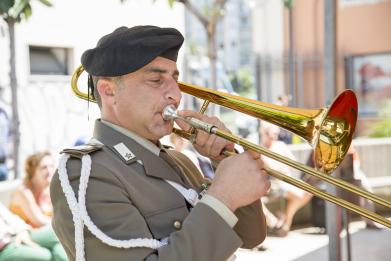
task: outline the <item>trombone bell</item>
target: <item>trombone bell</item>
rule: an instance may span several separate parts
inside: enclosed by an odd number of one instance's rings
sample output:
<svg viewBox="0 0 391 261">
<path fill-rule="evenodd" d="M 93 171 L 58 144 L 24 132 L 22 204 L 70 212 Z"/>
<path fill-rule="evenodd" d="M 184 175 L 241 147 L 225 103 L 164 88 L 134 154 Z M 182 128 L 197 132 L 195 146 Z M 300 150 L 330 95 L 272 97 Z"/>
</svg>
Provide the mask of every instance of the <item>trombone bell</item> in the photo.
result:
<svg viewBox="0 0 391 261">
<path fill-rule="evenodd" d="M 342 93 L 337 97 L 329 108 L 325 117 L 320 125 L 319 136 L 315 149 L 315 161 L 320 170 L 324 172 L 329 173 L 335 169 L 341 163 L 349 149 L 353 136 L 357 119 L 357 100 L 353 91 L 347 90 Z"/>
</svg>

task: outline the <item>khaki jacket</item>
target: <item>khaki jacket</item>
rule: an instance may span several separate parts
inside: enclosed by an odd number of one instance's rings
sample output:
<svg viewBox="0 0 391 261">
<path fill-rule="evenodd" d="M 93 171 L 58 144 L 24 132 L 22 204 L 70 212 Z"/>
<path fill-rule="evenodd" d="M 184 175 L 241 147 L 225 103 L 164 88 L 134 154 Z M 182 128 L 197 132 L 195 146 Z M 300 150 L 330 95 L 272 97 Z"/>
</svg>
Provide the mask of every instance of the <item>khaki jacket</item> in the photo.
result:
<svg viewBox="0 0 391 261">
<path fill-rule="evenodd" d="M 242 247 L 251 248 L 261 243 L 265 236 L 265 221 L 259 201 L 240 209 L 235 213 L 239 220 L 233 230 L 209 205 L 198 203 L 190 212 L 182 195 L 164 180 L 170 180 L 181 184 L 185 187 L 193 186 L 198 191 L 203 180 L 196 167 L 185 157 L 180 154 L 170 152 L 182 171 L 182 177 L 177 175 L 169 164 L 133 140 L 97 120 L 95 127 L 94 137 L 104 144 L 99 150 L 90 153 L 92 160 L 91 172 L 86 195 L 86 204 L 88 213 L 95 225 L 112 238 L 123 240 L 134 238 L 148 238 L 161 239 L 169 236 L 169 244 L 156 250 L 148 248 L 134 248 L 126 249 L 112 247 L 103 243 L 89 232 L 87 228 L 84 229 L 86 260 L 96 261 L 103 260 L 168 260 L 173 261 L 185 260 L 214 261 L 225 260 L 235 252 L 237 248 Z M 51 197 L 54 209 L 52 226 L 64 247 L 70 260 L 75 260 L 74 227 L 70 211 L 60 184 L 58 173 L 56 173 L 51 183 Z M 70 183 L 77 197 L 81 164 L 80 158 L 72 157 L 67 162 L 67 170 Z M 135 154 L 135 159 L 127 163 L 112 147 L 121 142 Z"/>
</svg>

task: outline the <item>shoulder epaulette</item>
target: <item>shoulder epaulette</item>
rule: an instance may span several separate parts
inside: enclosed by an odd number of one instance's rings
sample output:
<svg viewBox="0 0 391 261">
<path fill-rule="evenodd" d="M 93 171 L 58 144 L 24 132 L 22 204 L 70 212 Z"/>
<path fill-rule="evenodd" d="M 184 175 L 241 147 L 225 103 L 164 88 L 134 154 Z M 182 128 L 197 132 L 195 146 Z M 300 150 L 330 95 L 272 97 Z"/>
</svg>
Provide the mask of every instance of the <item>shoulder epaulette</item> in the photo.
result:
<svg viewBox="0 0 391 261">
<path fill-rule="evenodd" d="M 64 149 L 59 153 L 64 153 L 68 154 L 73 157 L 81 158 L 85 155 L 90 154 L 101 149 L 103 146 L 102 144 L 88 143 L 83 145 L 82 145 Z"/>
</svg>

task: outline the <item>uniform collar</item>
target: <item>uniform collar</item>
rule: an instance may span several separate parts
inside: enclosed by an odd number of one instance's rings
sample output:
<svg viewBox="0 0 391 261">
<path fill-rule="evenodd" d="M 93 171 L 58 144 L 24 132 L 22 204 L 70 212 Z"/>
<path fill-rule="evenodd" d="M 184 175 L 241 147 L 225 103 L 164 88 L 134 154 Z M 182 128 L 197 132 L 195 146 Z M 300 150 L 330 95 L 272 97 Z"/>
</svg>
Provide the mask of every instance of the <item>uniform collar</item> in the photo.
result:
<svg viewBox="0 0 391 261">
<path fill-rule="evenodd" d="M 103 120 L 101 120 L 102 123 L 109 126 L 110 127 L 119 132 L 132 139 L 140 145 L 142 146 L 153 153 L 158 156 L 162 148 L 160 143 L 158 140 L 158 145 L 155 144 L 131 131 L 107 121 Z"/>
<path fill-rule="evenodd" d="M 95 123 L 94 133 L 93 137 L 101 143 L 108 147 L 119 158 L 127 164 L 134 164 L 135 161 L 127 162 L 117 153 L 114 147 L 119 144 L 122 143 L 136 156 L 136 160 L 141 160 L 147 175 L 163 179 L 168 180 L 174 181 L 178 183 L 183 184 L 183 182 L 168 163 L 158 156 L 160 149 L 155 145 L 151 142 L 147 141 L 152 145 L 159 151 L 157 154 L 153 152 L 148 148 L 142 145 L 148 144 L 146 143 L 140 144 L 130 135 L 125 134 L 127 131 L 124 133 L 117 128 L 113 128 L 111 124 L 107 124 L 98 119 Z M 124 128 L 118 127 L 122 129 Z"/>
</svg>

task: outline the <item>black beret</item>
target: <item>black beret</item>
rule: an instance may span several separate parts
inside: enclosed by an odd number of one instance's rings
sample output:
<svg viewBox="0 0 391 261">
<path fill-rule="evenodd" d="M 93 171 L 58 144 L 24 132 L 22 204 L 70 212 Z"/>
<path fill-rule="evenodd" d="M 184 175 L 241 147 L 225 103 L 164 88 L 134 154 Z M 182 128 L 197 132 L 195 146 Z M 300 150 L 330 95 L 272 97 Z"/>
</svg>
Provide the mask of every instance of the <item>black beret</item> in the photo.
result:
<svg viewBox="0 0 391 261">
<path fill-rule="evenodd" d="M 164 57 L 176 62 L 179 49 L 184 41 L 182 34 L 177 30 L 173 28 L 162 28 L 154 26 L 136 26 L 131 28 L 125 27 L 120 27 L 111 33 L 102 37 L 98 42 L 96 47 L 85 51 L 82 56 L 81 62 L 86 71 L 91 75 L 98 76 L 107 76 L 112 77 L 124 75 L 135 71 L 149 63 L 158 56 Z"/>
</svg>

